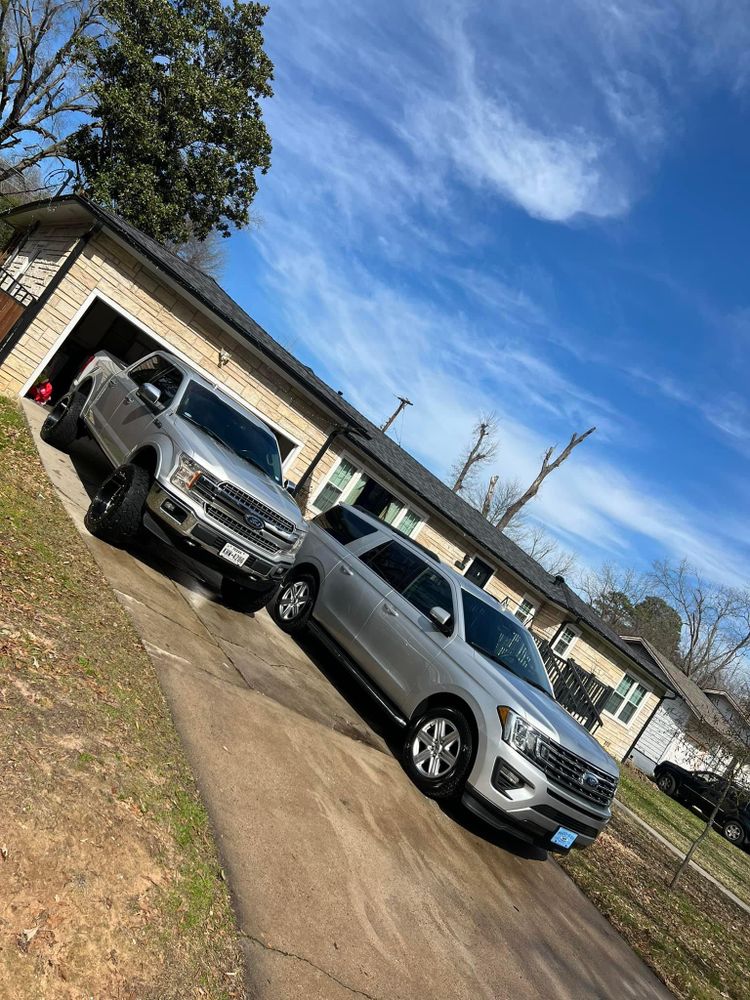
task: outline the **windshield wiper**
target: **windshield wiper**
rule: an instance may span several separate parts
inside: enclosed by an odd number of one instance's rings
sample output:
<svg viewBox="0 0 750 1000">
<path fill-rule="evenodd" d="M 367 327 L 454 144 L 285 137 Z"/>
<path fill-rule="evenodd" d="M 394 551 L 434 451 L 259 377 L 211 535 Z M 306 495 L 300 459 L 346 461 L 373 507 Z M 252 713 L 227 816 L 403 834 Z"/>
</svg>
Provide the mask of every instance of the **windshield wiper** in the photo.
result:
<svg viewBox="0 0 750 1000">
<path fill-rule="evenodd" d="M 277 482 L 276 478 L 269 472 L 268 468 L 245 451 L 237 451 L 238 456 L 261 471 L 267 476 Z"/>
<path fill-rule="evenodd" d="M 468 640 L 467 641 L 469 645 L 495 663 L 499 665 L 527 683 L 531 686 L 541 691 L 551 697 L 550 691 L 538 682 L 520 672 L 516 669 L 507 661 L 495 653 L 491 652 L 479 644 Z"/>
<path fill-rule="evenodd" d="M 193 419 L 185 413 L 182 413 L 181 416 L 189 422 L 205 433 L 214 440 L 233 453 L 237 454 L 234 448 L 216 432 L 209 427 Z"/>
</svg>

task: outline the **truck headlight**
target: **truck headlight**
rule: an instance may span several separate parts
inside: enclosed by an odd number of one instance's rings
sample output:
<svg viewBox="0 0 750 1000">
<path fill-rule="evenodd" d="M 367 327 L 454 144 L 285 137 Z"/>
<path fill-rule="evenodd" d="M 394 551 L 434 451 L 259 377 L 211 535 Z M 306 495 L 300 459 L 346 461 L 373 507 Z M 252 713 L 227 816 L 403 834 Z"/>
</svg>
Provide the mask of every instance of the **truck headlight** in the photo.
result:
<svg viewBox="0 0 750 1000">
<path fill-rule="evenodd" d="M 543 760 L 542 750 L 545 740 L 545 735 L 535 727 L 523 719 L 510 709 L 502 705 L 497 710 L 503 724 L 503 739 L 515 749 L 531 760 Z"/>
<path fill-rule="evenodd" d="M 303 543 L 306 537 L 306 533 L 300 533 L 299 537 L 294 541 L 288 550 L 289 554 L 295 554 L 299 550 Z"/>
<path fill-rule="evenodd" d="M 185 491 L 189 491 L 196 483 L 204 471 L 198 464 L 184 453 L 181 454 L 176 467 L 171 476 L 171 480 L 172 484 Z"/>
</svg>

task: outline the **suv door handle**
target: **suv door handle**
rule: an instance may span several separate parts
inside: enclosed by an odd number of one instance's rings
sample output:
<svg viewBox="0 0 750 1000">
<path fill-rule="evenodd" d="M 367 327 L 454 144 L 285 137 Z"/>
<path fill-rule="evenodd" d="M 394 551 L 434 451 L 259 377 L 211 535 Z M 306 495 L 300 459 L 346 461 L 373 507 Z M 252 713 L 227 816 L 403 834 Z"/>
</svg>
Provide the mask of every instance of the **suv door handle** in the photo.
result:
<svg viewBox="0 0 750 1000">
<path fill-rule="evenodd" d="M 399 613 L 397 609 L 388 603 L 384 601 L 383 608 L 384 613 L 390 616 L 394 617 L 398 617 Z"/>
<path fill-rule="evenodd" d="M 345 575 L 350 576 L 354 575 L 353 571 L 345 564 L 341 564 L 340 571 Z"/>
</svg>

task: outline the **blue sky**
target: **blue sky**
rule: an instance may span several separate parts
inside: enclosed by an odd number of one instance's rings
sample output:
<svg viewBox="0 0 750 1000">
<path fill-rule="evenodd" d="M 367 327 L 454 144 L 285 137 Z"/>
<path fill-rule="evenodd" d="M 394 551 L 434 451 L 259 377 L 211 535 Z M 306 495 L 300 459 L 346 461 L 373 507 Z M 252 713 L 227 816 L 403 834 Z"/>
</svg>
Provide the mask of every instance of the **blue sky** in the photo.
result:
<svg viewBox="0 0 750 1000">
<path fill-rule="evenodd" d="M 748 278 L 750 143 L 750 9 L 743 4 L 685 0 L 672 4 L 584 0 L 487 3 L 366 2 L 343 5 L 304 0 L 272 0 L 266 26 L 267 48 L 276 65 L 275 97 L 265 107 L 275 153 L 255 206 L 263 225 L 231 238 L 225 285 L 259 322 L 376 422 L 385 418 L 402 392 L 415 403 L 395 429 L 403 445 L 443 476 L 482 410 L 496 410 L 502 422 L 497 472 L 530 480 L 546 447 L 594 424 L 599 429 L 547 483 L 530 511 L 590 566 L 606 560 L 642 567 L 663 556 L 687 558 L 715 581 L 745 585 L 750 564 L 748 461 L 750 457 L 750 285 Z"/>
</svg>

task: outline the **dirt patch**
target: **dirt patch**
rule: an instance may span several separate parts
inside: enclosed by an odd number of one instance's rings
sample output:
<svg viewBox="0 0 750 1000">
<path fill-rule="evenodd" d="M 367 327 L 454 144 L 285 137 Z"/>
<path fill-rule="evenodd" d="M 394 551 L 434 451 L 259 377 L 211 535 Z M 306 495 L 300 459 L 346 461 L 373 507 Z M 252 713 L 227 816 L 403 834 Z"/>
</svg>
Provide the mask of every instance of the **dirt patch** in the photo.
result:
<svg viewBox="0 0 750 1000">
<path fill-rule="evenodd" d="M 28 1000 L 130 1000 L 245 997 L 244 977 L 229 899 L 204 812 L 148 658 L 133 629 L 58 502 L 44 474 L 17 407 L 0 396 L 0 824 L 0 995 Z"/>
</svg>

